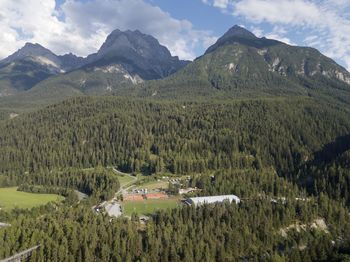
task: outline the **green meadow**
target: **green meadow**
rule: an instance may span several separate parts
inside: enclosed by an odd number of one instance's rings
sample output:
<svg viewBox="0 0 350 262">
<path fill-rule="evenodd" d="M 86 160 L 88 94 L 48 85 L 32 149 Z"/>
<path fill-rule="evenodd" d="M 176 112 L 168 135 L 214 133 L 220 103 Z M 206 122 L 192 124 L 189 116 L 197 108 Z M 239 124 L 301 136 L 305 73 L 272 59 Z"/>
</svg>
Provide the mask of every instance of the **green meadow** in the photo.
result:
<svg viewBox="0 0 350 262">
<path fill-rule="evenodd" d="M 136 201 L 125 201 L 122 205 L 124 215 L 129 216 L 133 213 L 135 213 L 139 215 L 146 215 L 151 214 L 157 211 L 158 210 L 171 209 L 175 208 L 180 205 L 179 204 L 179 199 L 177 198 L 171 198 L 167 199 L 163 199 Z"/>
<path fill-rule="evenodd" d="M 30 209 L 30 208 L 46 204 L 53 201 L 57 202 L 61 201 L 65 198 L 59 195 L 51 194 L 37 194 L 17 191 L 17 187 L 11 187 L 9 188 L 0 188 L 0 208 L 6 210 L 10 210 L 17 207 L 18 208 Z"/>
</svg>

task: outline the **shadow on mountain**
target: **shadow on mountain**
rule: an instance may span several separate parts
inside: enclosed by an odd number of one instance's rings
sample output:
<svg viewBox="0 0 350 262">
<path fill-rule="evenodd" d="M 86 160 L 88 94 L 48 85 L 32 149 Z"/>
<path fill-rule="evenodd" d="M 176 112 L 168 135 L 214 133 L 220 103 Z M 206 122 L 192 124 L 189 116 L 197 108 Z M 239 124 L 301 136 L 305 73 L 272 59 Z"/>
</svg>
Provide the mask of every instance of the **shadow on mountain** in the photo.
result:
<svg viewBox="0 0 350 262">
<path fill-rule="evenodd" d="M 327 144 L 319 151 L 314 153 L 314 159 L 311 164 L 328 163 L 330 162 L 347 151 L 350 150 L 350 134 L 347 135 L 338 137 L 332 142 Z"/>
</svg>

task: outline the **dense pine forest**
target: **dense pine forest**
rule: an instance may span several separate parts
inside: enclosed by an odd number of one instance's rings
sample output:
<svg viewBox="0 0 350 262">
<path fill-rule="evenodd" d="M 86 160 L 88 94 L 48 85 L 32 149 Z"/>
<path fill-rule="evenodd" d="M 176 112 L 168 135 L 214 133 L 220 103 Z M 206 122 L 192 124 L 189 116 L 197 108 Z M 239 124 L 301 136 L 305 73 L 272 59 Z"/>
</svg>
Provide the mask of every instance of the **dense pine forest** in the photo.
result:
<svg viewBox="0 0 350 262">
<path fill-rule="evenodd" d="M 61 170 L 52 170 L 49 172 L 38 172 L 27 174 L 20 178 L 16 177 L 20 184 L 19 190 L 21 191 L 37 193 L 60 193 L 66 189 L 74 189 L 84 193 L 95 199 L 103 200 L 107 200 L 113 197 L 115 193 L 119 188 L 119 180 L 112 172 L 101 168 L 90 170 L 69 169 Z"/>
<path fill-rule="evenodd" d="M 39 244 L 41 248 L 32 255 L 31 261 L 172 261 L 232 261 L 243 260 L 266 261 L 338 261 L 345 260 L 350 251 L 350 218 L 347 210 L 323 194 L 318 197 L 300 198 L 304 193 L 269 171 L 258 171 L 250 167 L 246 172 L 241 170 L 222 172 L 216 172 L 214 181 L 210 175 L 191 181 L 203 189 L 204 194 L 210 193 L 233 192 L 242 194 L 244 200 L 240 205 L 226 203 L 196 207 L 183 207 L 167 212 L 162 211 L 154 214 L 147 225 L 140 225 L 136 216 L 131 219 L 113 219 L 92 213 L 90 207 L 84 204 L 74 205 L 49 205 L 29 211 L 15 210 L 5 218 L 12 223 L 11 227 L 0 230 L 0 257 L 6 257 L 18 251 Z M 285 196 L 286 201 L 277 196 Z M 4 219 L 4 213 L 0 218 Z"/>
<path fill-rule="evenodd" d="M 313 157 L 313 153 L 321 149 L 323 145 L 350 133 L 350 124 L 347 111 L 328 104 L 305 98 L 295 99 L 287 98 L 259 100 L 248 100 L 228 102 L 151 102 L 118 98 L 76 98 L 15 119 L 0 126 L 0 170 L 5 173 L 34 172 L 43 169 L 51 170 L 55 168 L 74 167 L 88 168 L 100 165 L 107 166 L 116 165 L 124 171 L 150 173 L 168 171 L 175 174 L 182 174 L 228 168 L 243 167 L 252 160 L 256 166 L 274 166 L 278 172 L 290 173 L 306 161 Z"/>
<path fill-rule="evenodd" d="M 325 261 L 350 261 L 350 73 L 342 66 L 312 47 L 297 46 L 255 35 L 245 28 L 254 27 L 257 31 L 274 30 L 270 34 L 293 40 L 287 29 L 288 22 L 272 24 L 267 17 L 248 17 L 243 14 L 256 5 L 256 1 L 246 5 L 244 1 L 202 1 L 208 10 L 212 6 L 238 17 L 237 21 L 257 20 L 247 27 L 235 25 L 217 39 L 217 32 L 202 31 L 192 19 L 178 20 L 157 6 L 157 1 L 44 1 L 53 21 L 41 28 L 33 25 L 47 20 L 42 14 L 26 27 L 14 27 L 13 16 L 20 21 L 27 9 L 35 16 L 36 8 L 26 8 L 25 0 L 18 4 L 3 4 L 0 14 L 1 27 L 5 33 L 5 46 L 18 47 L 26 38 L 42 40 L 50 47 L 29 43 L 0 62 L 0 261 L 30 249 L 26 261 L 136 262 L 289 261 L 294 262 Z M 304 3 L 299 3 L 291 28 L 298 29 L 299 18 L 305 32 L 312 26 L 312 36 L 298 31 L 298 40 L 315 45 L 334 46 L 346 40 L 337 36 L 347 28 L 346 17 L 339 11 L 347 4 L 306 1 L 306 12 L 300 12 Z M 141 24 L 147 32 L 157 31 L 161 41 L 138 30 L 105 32 L 117 24 L 135 29 Z M 180 60 L 175 51 L 191 56 L 215 38 L 216 42 L 193 61 Z M 266 10 L 294 9 L 286 0 L 277 7 L 270 1 L 259 1 Z M 325 13 L 325 20 L 318 28 L 312 16 L 301 19 L 310 9 L 312 14 Z M 60 53 L 73 44 L 75 50 L 85 57 Z M 326 51 L 345 63 L 346 56 L 344 49 L 340 52 Z M 172 51 L 161 44 L 171 41 Z M 105 42 L 96 50 L 98 42 L 103 39 L 105 33 Z M 48 50 L 54 46 L 60 55 Z M 334 27 L 341 22 L 341 31 Z M 337 10 L 329 12 L 334 4 Z M 185 6 L 191 11 L 192 3 Z M 140 7 L 142 13 L 134 13 Z M 7 20 L 12 22 L 7 29 Z"/>
<path fill-rule="evenodd" d="M 0 229 L 0 257 L 4 258 L 37 244 L 42 245 L 33 254 L 31 261 L 232 261 L 243 260 L 266 261 L 345 261 L 350 253 L 349 192 L 350 185 L 349 160 L 347 143 L 341 143 L 341 147 L 331 145 L 348 138 L 350 123 L 346 109 L 310 98 L 287 98 L 252 100 L 189 102 L 160 102 L 112 97 L 99 98 L 87 97 L 73 99 L 2 123 L 0 127 L 0 182 L 2 186 L 17 185 L 19 189 L 29 192 L 59 193 L 67 196 L 67 201 L 25 211 L 16 209 L 10 212 L 0 212 L 0 220 L 9 222 L 13 226 Z M 115 166 L 126 172 L 144 173 L 144 175 L 170 173 L 174 176 L 188 174 L 191 178 L 187 185 L 201 189 L 196 195 L 237 194 L 243 199 L 239 205 L 226 203 L 199 207 L 185 207 L 154 213 L 147 225 L 139 224 L 137 216 L 133 215 L 131 219 L 112 219 L 105 215 L 95 215 L 90 206 L 111 197 L 119 187 L 119 181 L 107 170 L 96 166 Z M 78 190 L 91 196 L 89 200 L 78 203 L 71 194 L 72 190 Z"/>
</svg>

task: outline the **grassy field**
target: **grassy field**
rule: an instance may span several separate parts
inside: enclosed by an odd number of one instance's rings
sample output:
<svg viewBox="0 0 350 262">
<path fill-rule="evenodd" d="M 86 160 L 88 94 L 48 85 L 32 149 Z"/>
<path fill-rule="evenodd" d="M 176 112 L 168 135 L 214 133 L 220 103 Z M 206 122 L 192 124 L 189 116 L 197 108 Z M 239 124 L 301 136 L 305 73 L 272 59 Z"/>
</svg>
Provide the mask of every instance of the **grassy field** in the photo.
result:
<svg viewBox="0 0 350 262">
<path fill-rule="evenodd" d="M 155 181 L 151 181 L 143 183 L 142 184 L 137 186 L 136 188 L 139 189 L 146 189 L 151 190 L 159 188 L 166 189 L 168 189 L 169 182 L 168 181 L 160 180 L 162 181 L 153 180 Z"/>
<path fill-rule="evenodd" d="M 10 188 L 0 188 L 0 208 L 3 208 L 4 210 L 8 210 L 12 209 L 16 207 L 21 208 L 31 208 L 37 206 L 43 205 L 49 202 L 54 201 L 62 201 L 64 198 L 61 196 L 53 194 L 36 194 L 16 191 L 17 187 L 12 187 Z"/>
<path fill-rule="evenodd" d="M 122 187 L 127 184 L 135 180 L 131 177 L 126 175 L 118 175 L 118 179 L 120 183 L 121 188 Z"/>
<path fill-rule="evenodd" d="M 131 201 L 127 201 L 122 204 L 123 211 L 124 215 L 129 216 L 133 213 L 137 213 L 139 215 L 147 215 L 153 213 L 158 210 L 165 209 L 170 209 L 175 208 L 180 204 L 179 199 L 175 198 L 171 198 L 167 199 L 155 200 Z"/>
</svg>

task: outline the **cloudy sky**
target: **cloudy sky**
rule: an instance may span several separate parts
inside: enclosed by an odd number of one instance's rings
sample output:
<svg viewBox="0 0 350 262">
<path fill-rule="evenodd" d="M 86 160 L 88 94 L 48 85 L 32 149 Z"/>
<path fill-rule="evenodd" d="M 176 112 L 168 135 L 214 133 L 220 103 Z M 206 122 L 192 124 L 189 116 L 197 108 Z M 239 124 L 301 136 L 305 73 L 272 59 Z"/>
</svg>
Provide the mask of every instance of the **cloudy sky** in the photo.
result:
<svg viewBox="0 0 350 262">
<path fill-rule="evenodd" d="M 350 0 L 344 0 L 15 0 L 0 0 L 0 58 L 4 58 L 23 46 L 27 42 L 39 43 L 58 54 L 71 52 L 81 56 L 85 56 L 97 50 L 111 31 L 117 28 L 122 30 L 135 29 L 154 36 L 163 44 L 169 48 L 173 55 L 177 55 L 183 59 L 192 59 L 198 56 L 222 34 L 235 24 L 242 25 L 259 36 L 265 36 L 283 41 L 290 44 L 315 47 L 350 70 Z"/>
</svg>

